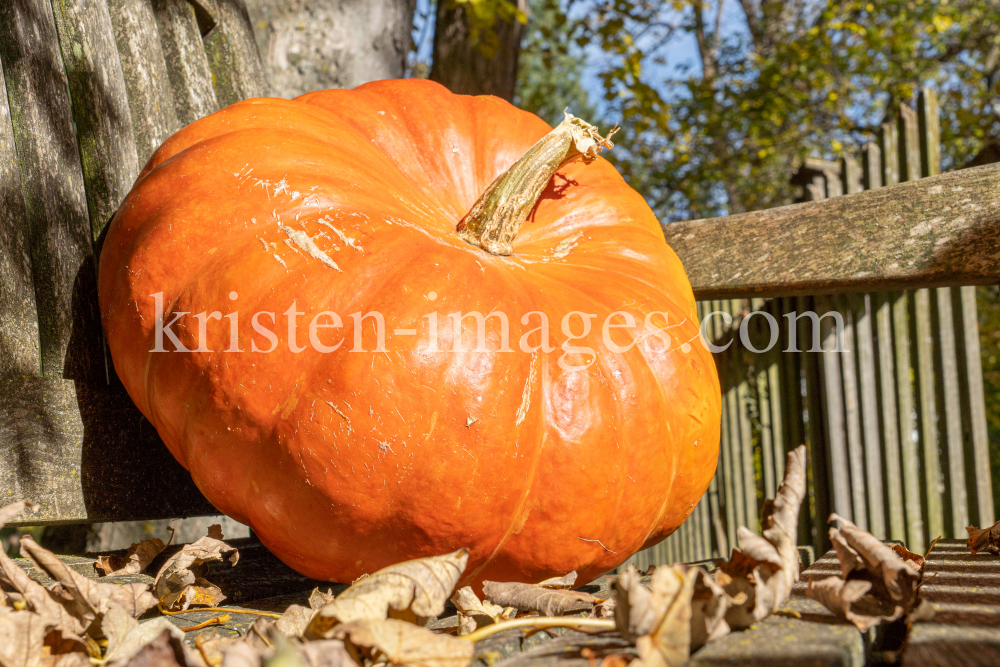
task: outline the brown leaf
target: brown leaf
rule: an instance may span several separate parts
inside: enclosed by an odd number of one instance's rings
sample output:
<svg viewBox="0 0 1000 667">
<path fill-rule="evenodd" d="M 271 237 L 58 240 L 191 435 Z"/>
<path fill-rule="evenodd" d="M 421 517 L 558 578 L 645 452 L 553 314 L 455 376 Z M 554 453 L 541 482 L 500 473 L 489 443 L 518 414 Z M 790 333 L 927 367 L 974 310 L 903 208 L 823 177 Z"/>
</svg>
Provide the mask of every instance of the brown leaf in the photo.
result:
<svg viewBox="0 0 1000 667">
<path fill-rule="evenodd" d="M 131 575 L 140 574 L 166 546 L 160 538 L 151 538 L 132 544 L 125 556 L 113 555 L 99 557 L 95 563 L 95 568 L 102 572 L 104 576 Z"/>
<path fill-rule="evenodd" d="M 500 622 L 504 614 L 504 608 L 487 601 L 481 601 L 469 585 L 455 592 L 451 599 L 457 610 L 459 622 L 459 635 L 468 634 L 482 626 Z"/>
<path fill-rule="evenodd" d="M 892 544 L 894 545 L 889 545 L 898 556 L 905 561 L 912 563 L 918 570 L 922 570 L 926 560 L 923 556 L 910 551 L 903 546 L 898 544 Z"/>
<path fill-rule="evenodd" d="M 125 667 L 135 655 L 166 633 L 179 641 L 179 646 L 184 646 L 184 632 L 165 617 L 158 617 L 141 624 L 123 609 L 115 605 L 110 605 L 101 622 L 101 629 L 108 642 L 103 658 L 117 667 Z"/>
<path fill-rule="evenodd" d="M 544 588 L 559 589 L 573 589 L 578 576 L 575 570 L 561 577 L 551 578 L 538 583 L 537 585 Z"/>
<path fill-rule="evenodd" d="M 322 608 L 312 621 L 305 634 L 308 639 L 329 638 L 329 632 L 336 624 L 360 620 L 381 620 L 391 616 L 423 625 L 424 619 L 440 615 L 463 572 L 468 559 L 468 549 L 461 549 L 450 554 L 413 560 L 390 566 L 359 580 Z"/>
<path fill-rule="evenodd" d="M 885 621 L 894 621 L 901 617 L 905 611 L 902 606 L 880 598 L 871 594 L 872 582 L 863 580 L 846 580 L 833 576 L 817 582 L 810 580 L 806 593 L 807 597 L 817 600 L 839 617 L 852 623 L 863 633 Z"/>
<path fill-rule="evenodd" d="M 224 537 L 221 528 L 221 524 L 213 524 L 208 527 L 207 532 L 207 537 L 219 541 L 223 541 Z"/>
<path fill-rule="evenodd" d="M 273 654 L 275 640 L 281 635 L 277 630 L 275 621 L 267 618 L 259 618 L 250 627 L 245 634 L 239 637 L 222 636 L 213 631 L 195 636 L 195 645 L 201 657 L 206 664 L 212 666 L 229 663 L 234 667 L 248 667 L 252 665 L 260 665 L 261 659 L 269 659 Z"/>
<path fill-rule="evenodd" d="M 592 609 L 597 600 L 593 595 L 576 591 L 544 588 L 537 585 L 514 582 L 499 583 L 501 582 L 483 581 L 483 589 L 485 598 L 494 604 L 504 607 L 514 607 L 522 612 L 536 611 L 546 616 L 555 616 Z"/>
<path fill-rule="evenodd" d="M 209 665 L 221 665 L 224 667 L 260 667 L 262 662 L 262 658 L 259 652 L 247 644 L 236 640 L 231 640 L 229 648 L 224 651 L 224 657 L 222 652 L 217 653 L 211 653 L 213 660 L 208 662 Z M 199 642 L 196 638 L 196 642 L 200 649 L 205 642 Z"/>
<path fill-rule="evenodd" d="M 743 604 L 744 600 L 741 592 L 740 597 L 734 598 L 727 594 L 720 584 L 701 568 L 694 568 L 695 584 L 692 596 L 691 643 L 691 650 L 694 650 L 729 633 L 731 628 L 726 621 L 726 616 L 730 606 Z"/>
<path fill-rule="evenodd" d="M 920 578 L 920 570 L 911 562 L 905 561 L 890 547 L 877 538 L 836 514 L 831 514 L 830 521 L 838 521 L 842 524 L 840 528 L 831 528 L 830 533 L 831 541 L 842 541 L 852 553 L 846 557 L 853 563 L 860 562 L 875 584 L 883 586 L 893 601 L 902 603 L 907 610 L 912 606 L 916 593 L 916 587 Z M 844 579 L 851 578 L 850 572 L 858 572 L 856 564 L 853 570 L 844 575 Z M 842 572 L 846 568 L 842 560 Z"/>
<path fill-rule="evenodd" d="M 680 563 L 669 567 L 659 567 L 653 574 L 650 581 L 652 591 L 646 589 L 639 581 L 638 571 L 632 565 L 615 583 L 616 609 L 616 625 L 622 635 L 635 641 L 639 659 L 631 663 L 639 667 L 676 667 L 687 661 L 690 651 L 692 612 L 691 608 L 693 591 L 697 575 L 697 568 L 688 568 Z"/>
<path fill-rule="evenodd" d="M 762 537 L 741 526 L 737 531 L 740 549 L 734 549 L 729 563 L 720 563 L 716 575 L 716 581 L 733 600 L 746 596 L 742 603 L 733 602 L 727 610 L 725 621 L 732 629 L 743 629 L 775 612 L 787 599 L 799 575 L 799 561 L 796 540 L 799 510 L 806 493 L 806 451 L 803 445 L 788 453 L 785 476 L 774 500 L 765 501 L 762 519 Z"/>
<path fill-rule="evenodd" d="M 204 667 L 204 663 L 187 648 L 182 637 L 180 638 L 171 630 L 164 628 L 160 633 L 145 644 L 127 660 L 122 659 L 111 663 L 111 667 L 155 667 Z M 53 667 L 63 667 L 58 665 Z"/>
<path fill-rule="evenodd" d="M 71 653 L 66 653 L 50 655 L 43 659 L 43 667 L 92 667 L 89 657 L 86 653 L 75 652 Z"/>
<path fill-rule="evenodd" d="M 596 605 L 591 613 L 590 617 L 595 618 L 614 618 L 615 616 L 616 602 L 613 596 Z"/>
<path fill-rule="evenodd" d="M 286 609 L 281 618 L 276 621 L 276 628 L 283 636 L 291 638 L 293 637 L 300 638 L 317 612 L 317 611 L 300 605 L 292 604 Z"/>
<path fill-rule="evenodd" d="M 21 540 L 21 555 L 33 562 L 35 566 L 57 582 L 49 590 L 52 595 L 58 596 L 65 609 L 82 623 L 85 627 L 108 611 L 110 605 L 117 605 L 134 618 L 156 605 L 156 600 L 148 591 L 148 585 L 140 583 L 123 584 L 109 584 L 90 579 L 76 572 L 54 554 L 39 545 L 29 536 L 24 536 Z"/>
<path fill-rule="evenodd" d="M 227 560 L 235 566 L 239 557 L 236 549 L 214 537 L 206 536 L 191 544 L 186 545 L 166 561 L 157 575 L 153 585 L 155 596 L 164 607 L 173 611 L 185 610 L 194 605 L 216 606 L 226 598 L 219 588 L 204 579 L 209 563 L 223 561 L 225 552 L 233 554 Z M 214 526 L 209 529 L 210 536 L 213 532 L 220 534 L 218 530 L 213 531 Z"/>
<path fill-rule="evenodd" d="M 973 555 L 983 551 L 993 554 L 1000 554 L 1000 520 L 988 528 L 982 529 L 970 525 L 966 529 L 969 535 L 969 539 L 967 545 Z"/>
<path fill-rule="evenodd" d="M 410 665 L 414 667 L 465 667 L 472 660 L 475 646 L 473 642 L 433 632 L 415 625 L 393 619 L 363 620 L 341 624 L 333 632 L 334 638 L 341 639 L 359 664 L 364 664 L 363 659 L 388 662 L 394 665 Z"/>
<path fill-rule="evenodd" d="M 0 612 L 0 664 L 4 667 L 41 667 L 45 637 L 53 625 L 52 621 L 30 611 Z"/>
<path fill-rule="evenodd" d="M 326 593 L 320 591 L 319 588 L 314 588 L 309 598 L 309 604 L 310 608 L 317 611 L 334 600 L 335 596 L 330 588 Z"/>
<path fill-rule="evenodd" d="M 352 658 L 341 640 L 320 640 L 305 643 L 299 647 L 300 654 L 309 667 L 357 667 L 357 663 Z"/>
</svg>

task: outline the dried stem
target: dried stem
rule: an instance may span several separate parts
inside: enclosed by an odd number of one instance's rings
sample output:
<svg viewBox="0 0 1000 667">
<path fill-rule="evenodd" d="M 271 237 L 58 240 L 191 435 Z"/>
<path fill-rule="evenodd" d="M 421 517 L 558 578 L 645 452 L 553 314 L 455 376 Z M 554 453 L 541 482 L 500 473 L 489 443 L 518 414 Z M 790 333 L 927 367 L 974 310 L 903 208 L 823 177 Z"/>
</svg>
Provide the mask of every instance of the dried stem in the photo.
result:
<svg viewBox="0 0 1000 667">
<path fill-rule="evenodd" d="M 526 617 L 484 626 L 469 634 L 459 637 L 468 641 L 477 642 L 487 637 L 510 629 L 528 627 L 538 629 L 557 627 L 580 628 L 592 628 L 607 631 L 612 631 L 616 629 L 615 621 L 610 619 L 597 619 L 562 617 Z"/>
<path fill-rule="evenodd" d="M 589 161 L 595 159 L 601 150 L 613 147 L 610 138 L 618 128 L 611 129 L 607 137 L 601 137 L 597 128 L 566 112 L 565 118 L 558 126 L 534 145 L 509 169 L 495 179 L 457 227 L 458 235 L 468 242 L 496 255 L 508 255 L 512 253 L 512 241 L 555 172 L 567 164 L 578 159 Z"/>
</svg>

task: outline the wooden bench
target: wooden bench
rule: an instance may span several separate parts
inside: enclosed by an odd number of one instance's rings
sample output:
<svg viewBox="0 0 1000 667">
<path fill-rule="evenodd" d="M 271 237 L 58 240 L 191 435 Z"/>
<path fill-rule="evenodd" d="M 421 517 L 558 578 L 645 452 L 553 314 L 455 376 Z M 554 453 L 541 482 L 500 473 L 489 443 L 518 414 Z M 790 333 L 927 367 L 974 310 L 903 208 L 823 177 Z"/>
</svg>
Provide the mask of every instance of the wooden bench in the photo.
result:
<svg viewBox="0 0 1000 667">
<path fill-rule="evenodd" d="M 180 126 L 240 99 L 267 93 L 263 72 L 243 0 L 5 0 L 0 5 L 0 310 L 0 489 L 4 503 L 24 499 L 37 503 L 37 511 L 20 516 L 17 525 L 171 518 L 215 513 L 124 392 L 107 355 L 97 310 L 95 266 L 105 226 L 154 148 Z M 1000 166 L 986 166 L 831 199 L 725 218 L 665 225 L 666 239 L 683 260 L 698 299 L 750 298 L 957 285 L 1000 283 Z M 289 601 L 275 596 L 307 590 L 316 584 L 278 566 L 260 547 L 247 542 L 238 575 L 266 565 L 278 586 L 252 588 L 252 575 L 228 583 L 234 602 L 267 606 Z M 733 635 L 695 655 L 695 664 L 729 664 L 753 657 L 739 646 L 773 647 L 773 636 L 806 638 L 817 634 L 781 615 L 748 632 Z M 847 626 L 836 626 L 830 639 L 840 657 L 824 662 L 820 650 L 813 651 L 816 664 L 855 664 L 864 659 L 863 640 Z M 914 631 L 925 650 L 977 640 L 929 626 Z M 571 636 L 545 649 L 579 661 Z M 757 664 L 780 664 L 793 654 L 778 652 Z M 90 559 L 72 561 L 83 570 L 93 570 Z M 815 573 L 830 565 L 826 557 L 813 566 Z M 512 653 L 527 648 L 519 638 Z"/>
</svg>

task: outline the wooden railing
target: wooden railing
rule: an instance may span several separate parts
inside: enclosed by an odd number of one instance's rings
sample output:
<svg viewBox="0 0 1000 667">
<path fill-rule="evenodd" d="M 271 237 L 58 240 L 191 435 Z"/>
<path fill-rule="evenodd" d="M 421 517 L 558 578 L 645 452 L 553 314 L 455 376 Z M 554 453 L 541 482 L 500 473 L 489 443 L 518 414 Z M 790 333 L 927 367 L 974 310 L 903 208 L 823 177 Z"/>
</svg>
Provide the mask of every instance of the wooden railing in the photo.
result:
<svg viewBox="0 0 1000 667">
<path fill-rule="evenodd" d="M 919 552 L 936 536 L 961 537 L 967 524 L 988 525 L 994 521 L 975 285 L 1000 283 L 1000 167 L 990 166 L 938 176 L 940 152 L 936 97 L 925 89 L 915 110 L 904 106 L 895 120 L 882 125 L 878 142 L 862 147 L 860 161 L 848 155 L 838 163 L 810 161 L 800 174 L 809 203 L 726 218 L 665 225 L 665 236 L 684 261 L 699 301 L 699 316 L 722 310 L 735 318 L 730 326 L 713 317 L 708 333 L 716 345 L 733 344 L 716 355 L 723 391 L 722 438 L 719 467 L 711 487 L 686 524 L 664 542 L 634 557 L 637 565 L 718 557 L 734 546 L 737 525 L 758 529 L 760 500 L 772 496 L 783 475 L 785 452 L 802 443 L 809 445 L 810 499 L 802 513 L 799 540 L 821 553 L 827 549 L 826 516 L 834 510 L 882 538 L 902 540 Z M 844 346 L 849 352 L 788 352 L 788 314 L 839 312 L 844 324 Z M 777 345 L 762 355 L 747 349 L 738 335 L 743 320 L 753 348 L 765 349 L 771 335 L 765 312 L 781 327 Z M 794 323 L 800 351 L 812 347 L 812 323 L 804 318 Z M 820 329 L 824 350 L 834 350 L 835 324 L 826 316 Z"/>
</svg>

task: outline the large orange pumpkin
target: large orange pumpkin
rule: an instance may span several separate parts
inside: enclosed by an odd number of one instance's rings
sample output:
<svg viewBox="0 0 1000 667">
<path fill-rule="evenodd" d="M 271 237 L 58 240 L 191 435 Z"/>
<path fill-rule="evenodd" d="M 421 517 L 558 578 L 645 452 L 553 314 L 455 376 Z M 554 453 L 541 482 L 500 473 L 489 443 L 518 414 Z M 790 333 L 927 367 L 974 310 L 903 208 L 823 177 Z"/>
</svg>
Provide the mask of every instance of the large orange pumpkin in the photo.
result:
<svg viewBox="0 0 1000 667">
<path fill-rule="evenodd" d="M 488 253 L 457 228 L 490 185 L 552 129 L 543 121 L 496 98 L 453 95 L 435 83 L 407 79 L 308 94 L 295 100 L 255 99 L 241 102 L 179 130 L 152 157 L 112 222 L 100 259 L 100 304 L 115 367 L 130 395 L 213 505 L 252 528 L 266 546 L 294 569 L 314 578 L 346 582 L 398 561 L 470 548 L 466 583 L 487 579 L 531 581 L 576 570 L 588 581 L 668 535 L 688 517 L 715 472 L 719 440 L 720 392 L 713 359 L 699 343 L 693 295 L 682 264 L 666 244 L 652 211 L 601 157 L 550 166 L 539 201 L 523 202 L 505 254 Z M 354 314 L 378 311 L 384 317 L 384 352 L 376 349 L 377 317 L 362 319 L 362 341 L 353 338 Z M 480 350 L 476 320 L 468 316 L 456 339 L 451 312 L 487 314 L 485 344 Z M 542 342 L 539 311 L 549 317 L 551 349 L 530 350 Z M 156 350 L 157 303 L 168 326 L 162 353 Z M 499 311 L 509 320 L 509 353 L 502 348 Z M 435 311 L 438 351 L 428 349 Z M 190 352 L 177 351 L 170 333 Z"/>
</svg>

